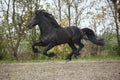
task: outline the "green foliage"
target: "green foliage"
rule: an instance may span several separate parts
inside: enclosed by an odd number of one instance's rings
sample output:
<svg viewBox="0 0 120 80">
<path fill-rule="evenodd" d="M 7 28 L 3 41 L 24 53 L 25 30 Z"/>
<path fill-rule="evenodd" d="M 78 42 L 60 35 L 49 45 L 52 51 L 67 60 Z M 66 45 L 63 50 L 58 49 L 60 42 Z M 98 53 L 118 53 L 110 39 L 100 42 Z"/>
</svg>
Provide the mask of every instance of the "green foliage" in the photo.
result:
<svg viewBox="0 0 120 80">
<path fill-rule="evenodd" d="M 0 60 L 4 59 L 5 58 L 6 48 L 7 44 L 7 40 L 4 40 L 3 37 L 3 26 L 0 26 L 1 27 L 0 32 Z"/>
<path fill-rule="evenodd" d="M 0 41 L 0 60 L 5 59 L 7 57 L 6 52 L 7 54 L 6 50 L 7 42 L 1 38 Z"/>
<path fill-rule="evenodd" d="M 116 39 L 115 35 L 112 35 L 111 39 L 104 41 L 106 42 L 105 47 L 105 51 L 104 49 L 105 53 L 107 53 L 109 55 L 117 55 L 118 49 L 117 39 Z"/>
</svg>

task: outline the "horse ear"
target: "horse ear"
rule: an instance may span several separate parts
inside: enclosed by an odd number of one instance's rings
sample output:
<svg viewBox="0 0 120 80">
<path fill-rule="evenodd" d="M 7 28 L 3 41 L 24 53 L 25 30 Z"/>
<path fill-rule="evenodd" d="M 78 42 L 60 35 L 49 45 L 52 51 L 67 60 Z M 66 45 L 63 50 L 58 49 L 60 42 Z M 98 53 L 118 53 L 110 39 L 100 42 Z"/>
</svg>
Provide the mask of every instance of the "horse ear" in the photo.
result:
<svg viewBox="0 0 120 80">
<path fill-rule="evenodd" d="M 43 12 L 39 10 L 36 10 L 35 13 L 37 15 L 43 15 Z"/>
</svg>

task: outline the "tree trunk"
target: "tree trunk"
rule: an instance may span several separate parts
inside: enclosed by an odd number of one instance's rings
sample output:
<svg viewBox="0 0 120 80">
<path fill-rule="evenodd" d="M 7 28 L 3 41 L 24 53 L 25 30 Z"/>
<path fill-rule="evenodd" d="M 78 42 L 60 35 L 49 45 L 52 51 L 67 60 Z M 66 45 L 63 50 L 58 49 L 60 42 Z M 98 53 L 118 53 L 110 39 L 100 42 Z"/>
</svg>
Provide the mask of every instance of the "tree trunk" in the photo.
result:
<svg viewBox="0 0 120 80">
<path fill-rule="evenodd" d="M 68 22 L 68 26 L 72 25 L 71 24 L 71 4 L 70 0 L 65 0 L 67 6 L 68 16 L 67 14 Z"/>
<path fill-rule="evenodd" d="M 119 31 L 120 29 L 119 30 L 118 20 L 120 23 L 119 18 L 118 14 L 119 14 L 117 5 L 118 4 L 114 3 L 114 13 L 115 11 L 114 18 L 116 27 L 116 31 L 117 35 L 115 36 L 117 36 L 118 48 L 118 55 L 120 55 L 120 33 Z"/>
<path fill-rule="evenodd" d="M 119 29 L 118 20 L 120 22 L 120 20 L 119 20 L 119 15 L 118 15 L 120 12 L 119 12 L 119 9 L 118 7 L 120 4 L 119 5 L 117 4 L 117 0 L 110 0 L 110 1 L 112 1 L 112 2 L 114 6 L 113 7 L 114 7 L 114 9 L 112 9 L 112 7 L 110 3 L 109 0 L 107 0 L 112 11 L 112 13 L 115 21 L 115 26 L 116 26 L 116 33 L 117 35 L 116 36 L 117 37 L 117 43 L 118 43 L 118 55 L 120 55 L 120 32 L 119 33 L 120 29 Z M 120 2 L 119 3 L 120 3 Z"/>
<path fill-rule="evenodd" d="M 70 11 L 71 13 L 70 8 L 70 4 L 68 4 L 68 14 L 69 26 L 71 25 L 71 16 L 69 15 L 71 15 Z"/>
<path fill-rule="evenodd" d="M 61 22 L 61 8 L 62 4 L 61 6 L 61 0 L 58 0 L 58 4 L 59 12 L 59 22 Z"/>
</svg>

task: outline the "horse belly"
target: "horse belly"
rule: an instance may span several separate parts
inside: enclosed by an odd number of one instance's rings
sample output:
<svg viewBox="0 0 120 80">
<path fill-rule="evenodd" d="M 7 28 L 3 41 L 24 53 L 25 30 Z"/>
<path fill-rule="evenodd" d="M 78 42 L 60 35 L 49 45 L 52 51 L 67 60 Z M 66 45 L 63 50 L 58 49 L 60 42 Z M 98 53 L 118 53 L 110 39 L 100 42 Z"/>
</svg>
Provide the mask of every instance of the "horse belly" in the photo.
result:
<svg viewBox="0 0 120 80">
<path fill-rule="evenodd" d="M 70 35 L 67 35 L 69 34 L 63 31 L 58 33 L 57 34 L 57 39 L 56 40 L 58 44 L 68 43 L 71 39 L 69 38 L 71 38 Z"/>
</svg>

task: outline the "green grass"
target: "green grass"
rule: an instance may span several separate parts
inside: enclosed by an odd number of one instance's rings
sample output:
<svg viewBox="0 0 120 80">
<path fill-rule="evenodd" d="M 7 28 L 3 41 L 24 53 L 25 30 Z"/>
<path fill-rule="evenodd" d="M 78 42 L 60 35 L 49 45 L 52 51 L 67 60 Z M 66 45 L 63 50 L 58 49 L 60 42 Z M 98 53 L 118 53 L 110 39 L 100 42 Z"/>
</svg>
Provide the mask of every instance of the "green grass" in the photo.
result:
<svg viewBox="0 0 120 80">
<path fill-rule="evenodd" d="M 120 60 L 120 56 L 90 56 L 88 57 L 80 57 L 77 59 L 72 59 L 72 61 L 96 61 L 109 60 Z M 45 62 L 55 62 L 66 61 L 63 59 L 58 59 L 60 60 L 56 59 L 49 59 L 45 60 L 17 60 L 19 61 L 13 60 L 0 60 L 1 65 L 3 63 L 9 63 L 7 64 L 16 63 L 32 63 Z"/>
<path fill-rule="evenodd" d="M 77 60 L 85 60 L 89 61 L 98 60 L 120 60 L 120 56 L 91 56 L 87 57 L 82 57 Z"/>
<path fill-rule="evenodd" d="M 9 63 L 7 64 L 16 63 L 32 63 L 45 62 L 51 62 L 53 60 L 0 60 L 0 63 Z"/>
</svg>

